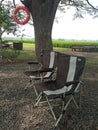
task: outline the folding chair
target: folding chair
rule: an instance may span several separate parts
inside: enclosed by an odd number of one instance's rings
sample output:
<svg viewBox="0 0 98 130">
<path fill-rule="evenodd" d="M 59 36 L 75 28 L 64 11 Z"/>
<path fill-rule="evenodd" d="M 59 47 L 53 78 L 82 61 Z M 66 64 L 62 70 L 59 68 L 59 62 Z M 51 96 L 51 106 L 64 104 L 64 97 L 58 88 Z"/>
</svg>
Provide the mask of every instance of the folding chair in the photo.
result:
<svg viewBox="0 0 98 130">
<path fill-rule="evenodd" d="M 36 81 L 40 80 L 38 81 L 43 82 L 47 80 L 55 80 L 56 68 L 55 67 L 56 53 L 57 52 L 47 50 L 43 50 L 41 53 L 41 64 L 40 62 L 41 66 L 40 69 L 33 71 L 27 71 L 23 73 L 28 76 L 30 80 L 29 79 L 29 83 L 26 85 L 25 89 L 29 88 L 27 87 L 32 87 L 33 85 L 34 90 L 36 95 L 38 96 L 38 92 L 37 92 L 35 84 L 36 82 Z M 36 64 L 36 63 L 37 62 L 33 63 Z"/>
<path fill-rule="evenodd" d="M 85 58 L 83 57 L 77 56 L 73 56 L 60 53 L 59 52 L 57 59 L 57 71 L 56 80 L 54 81 L 50 81 L 42 83 L 40 83 L 36 85 L 38 89 L 40 89 L 41 92 L 40 93 L 36 100 L 35 106 L 37 106 L 39 102 L 40 104 L 43 97 L 47 100 L 45 100 L 48 104 L 50 109 L 53 116 L 56 121 L 54 126 L 54 130 L 57 127 L 65 112 L 72 100 L 76 107 L 76 108 L 80 108 L 79 107 L 75 99 L 75 94 L 79 92 L 81 84 L 82 85 L 83 85 L 81 80 L 80 79 L 81 76 L 85 65 Z M 51 104 L 51 100 L 55 100 L 56 98 L 60 98 L 62 102 L 61 103 L 62 107 L 59 115 L 58 118 L 56 117 L 55 112 L 54 112 Z M 65 99 L 68 99 L 68 101 L 65 101 Z M 70 96 L 69 97 L 69 98 L 66 97 Z"/>
</svg>

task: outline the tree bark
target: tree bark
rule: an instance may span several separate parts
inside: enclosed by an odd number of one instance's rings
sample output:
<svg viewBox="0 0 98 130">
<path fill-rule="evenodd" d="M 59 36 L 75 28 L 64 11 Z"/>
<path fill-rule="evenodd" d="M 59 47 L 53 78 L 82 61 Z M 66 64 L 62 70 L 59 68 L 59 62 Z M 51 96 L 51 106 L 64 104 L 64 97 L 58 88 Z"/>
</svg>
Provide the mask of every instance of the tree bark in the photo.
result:
<svg viewBox="0 0 98 130">
<path fill-rule="evenodd" d="M 58 5 L 60 1 L 61 0 L 29 0 L 28 4 L 26 1 L 28 0 L 25 0 L 24 3 L 22 2 L 24 4 L 28 7 L 31 13 L 33 20 L 35 35 L 35 49 L 38 60 L 40 56 L 40 51 L 43 49 L 53 50 L 52 41 L 52 29 L 53 23 L 55 16 Z M 29 3 L 30 1 L 30 5 Z"/>
<path fill-rule="evenodd" d="M 0 37 L 0 62 L 2 62 L 2 39 Z"/>
<path fill-rule="evenodd" d="M 0 63 L 2 60 L 2 37 L 1 39 L 2 36 L 2 32 L 0 27 Z"/>
</svg>

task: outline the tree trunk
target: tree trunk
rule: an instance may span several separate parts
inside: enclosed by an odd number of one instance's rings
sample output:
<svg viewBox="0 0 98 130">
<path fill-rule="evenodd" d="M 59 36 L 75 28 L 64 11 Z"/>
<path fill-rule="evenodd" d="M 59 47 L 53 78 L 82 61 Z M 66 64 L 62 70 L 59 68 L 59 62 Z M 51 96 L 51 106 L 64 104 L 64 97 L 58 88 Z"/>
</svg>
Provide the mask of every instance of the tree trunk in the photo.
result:
<svg viewBox="0 0 98 130">
<path fill-rule="evenodd" d="M 34 25 L 35 37 L 35 49 L 38 60 L 40 56 L 40 51 L 43 49 L 53 50 L 52 41 L 52 36 L 51 38 L 52 30 L 53 22 L 54 20 L 57 8 L 60 1 L 61 0 L 28 0 L 30 1 L 24 0 L 22 3 L 29 8 L 30 11 L 32 16 Z"/>
<path fill-rule="evenodd" d="M 2 39 L 0 37 L 0 62 L 2 62 Z"/>
<path fill-rule="evenodd" d="M 51 36 L 51 29 L 48 27 L 51 25 L 47 24 L 47 27 L 44 23 L 43 25 L 41 24 L 39 23 L 41 22 L 36 22 L 38 23 L 34 26 L 35 30 L 35 49 L 37 57 L 39 60 L 40 52 L 42 49 L 54 50 L 53 49 Z"/>
</svg>

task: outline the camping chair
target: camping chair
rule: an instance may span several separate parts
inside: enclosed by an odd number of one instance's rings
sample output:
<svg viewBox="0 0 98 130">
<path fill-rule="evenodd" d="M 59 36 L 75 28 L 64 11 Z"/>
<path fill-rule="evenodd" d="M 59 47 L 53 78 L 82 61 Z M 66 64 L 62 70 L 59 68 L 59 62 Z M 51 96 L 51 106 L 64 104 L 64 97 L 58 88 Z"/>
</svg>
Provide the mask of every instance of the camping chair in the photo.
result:
<svg viewBox="0 0 98 130">
<path fill-rule="evenodd" d="M 83 57 L 77 56 L 73 56 L 60 53 L 58 54 L 57 63 L 57 69 L 56 80 L 54 81 L 50 81 L 42 83 L 36 84 L 37 88 L 40 89 L 41 92 L 40 93 L 36 100 L 35 106 L 42 102 L 42 101 L 41 101 L 43 97 L 47 100 L 43 101 L 44 103 L 46 101 L 48 104 L 53 116 L 56 121 L 54 126 L 54 130 L 57 127 L 64 114 L 66 110 L 70 104 L 70 103 L 72 100 L 76 107 L 77 108 L 79 108 L 79 106 L 76 101 L 75 98 L 75 94 L 79 93 L 80 87 L 82 85 L 83 85 L 82 81 L 80 79 L 81 76 L 85 65 L 85 58 Z M 57 118 L 51 104 L 51 100 L 54 100 L 58 98 L 60 98 L 62 102 L 62 108 L 60 114 Z M 65 99 L 70 99 L 67 101 L 65 101 Z M 68 97 L 70 98 L 67 98 Z"/>
<path fill-rule="evenodd" d="M 25 89 L 27 89 L 29 87 L 33 86 L 36 96 L 37 95 L 38 97 L 38 93 L 35 86 L 36 81 L 40 80 L 38 81 L 43 82 L 47 80 L 55 80 L 56 68 L 55 67 L 56 53 L 57 52 L 47 50 L 43 50 L 41 53 L 41 64 L 40 62 L 41 66 L 40 69 L 33 71 L 28 71 L 24 72 L 27 77 L 28 75 L 29 79 L 30 79 L 28 84 L 26 85 Z M 37 62 L 33 63 L 36 64 L 36 63 Z"/>
</svg>

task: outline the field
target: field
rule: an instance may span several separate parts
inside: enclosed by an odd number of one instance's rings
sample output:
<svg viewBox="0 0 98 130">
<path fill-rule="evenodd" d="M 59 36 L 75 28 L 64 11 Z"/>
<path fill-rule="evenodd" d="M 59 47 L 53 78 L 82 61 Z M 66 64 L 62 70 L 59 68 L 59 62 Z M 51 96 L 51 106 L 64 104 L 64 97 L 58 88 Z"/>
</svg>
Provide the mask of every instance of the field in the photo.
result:
<svg viewBox="0 0 98 130">
<path fill-rule="evenodd" d="M 81 41 L 75 40 L 77 41 L 73 40 L 53 40 L 52 42 L 54 47 L 60 47 L 64 48 L 62 47 L 66 48 L 70 48 L 75 45 L 98 45 L 98 41 L 89 41 L 83 40 L 85 41 L 79 40 Z M 18 40 L 4 39 L 6 40 L 2 39 L 5 41 L 14 42 L 20 42 L 27 43 L 35 44 L 35 41 L 33 40 L 24 40 L 26 39 L 22 40 Z M 29 45 L 30 45 L 31 44 L 29 44 Z"/>
<path fill-rule="evenodd" d="M 11 49 L 3 49 L 2 52 L 3 56 L 10 58 L 13 62 L 13 60 L 16 61 L 24 61 L 24 59 L 26 60 L 35 59 L 36 55 L 35 57 L 35 45 L 34 40 L 22 40 L 24 41 L 18 40 L 5 40 L 5 42 L 9 42 L 8 41 L 13 43 L 14 42 L 22 42 L 23 44 L 23 49 L 21 50 L 14 50 L 12 45 L 11 44 Z M 71 50 L 71 48 L 75 45 L 96 45 L 98 49 L 98 41 L 71 41 L 57 40 L 53 40 L 53 47 L 55 51 L 60 51 L 64 52 L 66 49 L 66 51 Z"/>
</svg>

